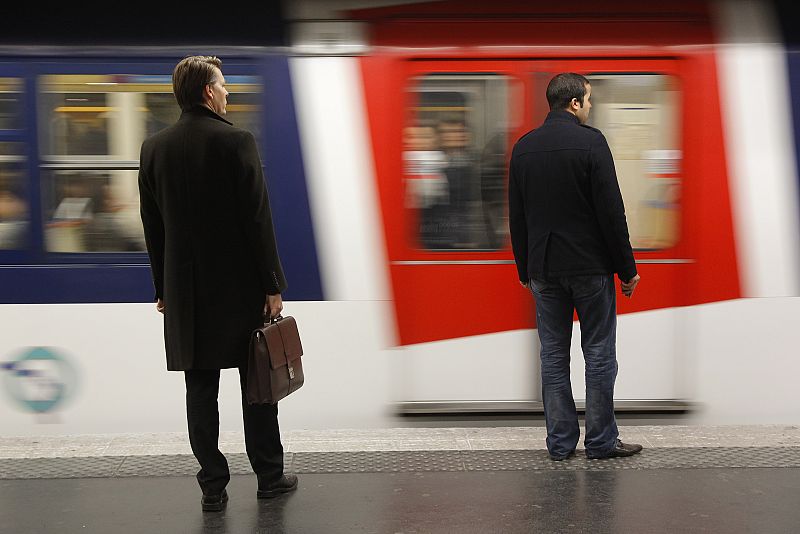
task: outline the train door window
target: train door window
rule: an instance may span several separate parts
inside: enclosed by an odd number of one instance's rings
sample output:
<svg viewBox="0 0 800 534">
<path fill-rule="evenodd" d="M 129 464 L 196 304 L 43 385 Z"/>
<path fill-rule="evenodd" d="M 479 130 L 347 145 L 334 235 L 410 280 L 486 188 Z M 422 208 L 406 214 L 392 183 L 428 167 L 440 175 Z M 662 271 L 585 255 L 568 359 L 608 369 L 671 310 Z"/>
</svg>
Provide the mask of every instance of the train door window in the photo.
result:
<svg viewBox="0 0 800 534">
<path fill-rule="evenodd" d="M 677 80 L 674 76 L 655 74 L 594 74 L 587 76 L 592 85 L 592 110 L 588 123 L 600 129 L 606 137 L 612 152 L 624 201 L 632 246 L 638 250 L 655 250 L 669 248 L 675 245 L 679 238 L 679 214 L 681 153 L 680 146 L 680 94 Z"/>
<path fill-rule="evenodd" d="M 22 128 L 22 103 L 23 81 L 18 78 L 8 78 L 0 77 L 0 130 L 18 130 Z"/>
<path fill-rule="evenodd" d="M 42 214 L 44 218 L 45 247 L 48 252 L 70 253 L 91 252 L 133 252 L 146 250 L 140 219 L 137 176 L 140 146 L 145 138 L 173 124 L 181 114 L 172 92 L 171 75 L 120 75 L 46 75 L 39 78 Z M 237 121 L 239 127 L 253 127 L 259 124 L 261 85 L 258 78 L 251 76 L 228 76 L 226 80 L 229 92 L 227 120 Z"/>
<path fill-rule="evenodd" d="M 26 159 L 23 152 L 23 144 L 15 142 L 0 142 L 0 250 L 18 250 L 24 248 L 27 242 L 29 223 L 29 207 L 27 202 L 26 185 Z"/>
<path fill-rule="evenodd" d="M 506 244 L 508 231 L 505 192 L 509 124 L 507 107 L 509 88 L 509 77 L 493 74 L 432 74 L 414 78 L 410 89 L 412 106 L 408 111 L 403 135 L 404 185 L 404 202 L 411 219 L 410 237 L 414 247 L 426 250 L 498 250 Z"/>
</svg>

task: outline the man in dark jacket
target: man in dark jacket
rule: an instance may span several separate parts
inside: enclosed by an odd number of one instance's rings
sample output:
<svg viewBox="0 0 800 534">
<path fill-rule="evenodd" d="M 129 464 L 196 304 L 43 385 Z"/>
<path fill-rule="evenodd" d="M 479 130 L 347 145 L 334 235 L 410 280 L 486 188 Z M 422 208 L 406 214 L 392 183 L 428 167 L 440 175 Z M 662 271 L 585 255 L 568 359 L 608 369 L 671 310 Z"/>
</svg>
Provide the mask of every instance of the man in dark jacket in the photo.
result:
<svg viewBox="0 0 800 534">
<path fill-rule="evenodd" d="M 602 458 L 628 456 L 638 453 L 642 446 L 620 442 L 613 407 L 613 390 L 617 372 L 616 349 L 616 298 L 614 273 L 618 274 L 624 296 L 631 297 L 639 281 L 628 232 L 623 203 L 610 150 L 602 132 L 586 125 L 591 107 L 591 86 L 586 78 L 571 72 L 554 76 L 547 87 L 547 98 L 551 110 L 542 126 L 522 137 L 514 147 L 510 164 L 509 189 L 510 232 L 520 283 L 531 290 L 536 302 L 537 327 L 541 346 L 542 391 L 547 430 L 547 446 L 552 460 L 563 460 L 573 455 L 580 436 L 578 420 L 570 380 L 570 347 L 573 311 L 577 309 L 586 371 L 586 435 L 584 441 L 587 458 Z"/>
<path fill-rule="evenodd" d="M 219 58 L 194 55 L 179 62 L 173 73 L 173 91 L 183 112 L 177 123 L 146 140 L 142 145 L 139 176 L 141 212 L 159 311 L 164 314 L 167 369 L 185 372 L 188 427 L 191 447 L 201 467 L 197 477 L 203 493 L 202 506 L 205 511 L 223 510 L 228 499 L 225 489 L 230 477 L 227 461 L 218 448 L 219 422 L 218 399 L 220 369 L 238 367 L 241 381 L 246 450 L 252 467 L 258 477 L 258 498 L 269 497 L 297 488 L 297 477 L 283 474 L 283 450 L 279 433 L 276 405 L 248 405 L 245 394 L 248 346 L 251 332 L 262 324 L 265 312 L 275 318 L 282 309 L 281 292 L 287 287 L 278 255 L 268 198 L 255 139 L 250 132 L 236 128 L 225 119 L 227 92 Z"/>
</svg>

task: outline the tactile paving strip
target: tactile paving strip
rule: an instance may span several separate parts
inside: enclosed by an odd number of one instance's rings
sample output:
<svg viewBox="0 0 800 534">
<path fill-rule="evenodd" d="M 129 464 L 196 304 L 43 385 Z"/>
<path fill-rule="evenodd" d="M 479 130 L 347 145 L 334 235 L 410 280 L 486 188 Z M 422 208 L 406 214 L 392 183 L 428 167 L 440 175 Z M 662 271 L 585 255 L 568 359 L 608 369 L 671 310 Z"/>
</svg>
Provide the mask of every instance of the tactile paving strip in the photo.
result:
<svg viewBox="0 0 800 534">
<path fill-rule="evenodd" d="M 302 452 L 285 454 L 285 469 L 297 473 L 357 473 L 463 471 L 558 470 L 587 470 L 705 468 L 800 468 L 800 447 L 738 448 L 693 448 L 650 448 L 633 457 L 605 460 L 588 460 L 582 453 L 562 462 L 552 461 L 545 450 L 415 451 Z M 194 476 L 199 466 L 192 455 L 154 455 L 150 456 L 84 457 L 16 459 L 0 459 L 0 479 L 119 477 L 146 476 Z M 247 456 L 243 454 L 231 454 L 227 456 L 232 475 L 252 473 Z"/>
<path fill-rule="evenodd" d="M 293 471 L 297 473 L 340 473 L 363 472 L 420 472 L 443 471 L 465 471 L 464 461 L 460 451 L 361 451 L 359 452 L 329 452 L 295 453 L 292 464 Z"/>
<path fill-rule="evenodd" d="M 113 477 L 126 457 L 114 456 L 107 457 L 48 458 L 16 459 L 0 459 L 0 479 L 56 478 L 76 478 Z"/>
<path fill-rule="evenodd" d="M 714 448 L 692 447 L 694 448 L 646 448 L 639 454 L 631 457 L 599 460 L 588 460 L 581 450 L 573 457 L 560 462 L 552 461 L 545 450 L 479 451 L 464 451 L 465 466 L 468 471 L 552 470 L 605 470 L 628 469 L 711 468 L 759 468 L 800 467 L 800 447 L 750 448 L 746 447 Z"/>
</svg>

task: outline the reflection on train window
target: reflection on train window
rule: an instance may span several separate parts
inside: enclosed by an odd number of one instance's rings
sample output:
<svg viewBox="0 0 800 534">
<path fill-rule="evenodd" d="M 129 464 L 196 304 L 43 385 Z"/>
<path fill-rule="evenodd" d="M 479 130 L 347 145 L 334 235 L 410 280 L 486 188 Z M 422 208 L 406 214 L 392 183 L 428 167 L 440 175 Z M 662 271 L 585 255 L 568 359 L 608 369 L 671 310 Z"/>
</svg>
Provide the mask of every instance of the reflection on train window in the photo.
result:
<svg viewBox="0 0 800 534">
<path fill-rule="evenodd" d="M 608 140 L 614 159 L 621 190 L 624 198 L 631 241 L 634 248 L 640 250 L 651 250 L 671 247 L 677 242 L 679 229 L 681 153 L 680 148 L 680 94 L 677 80 L 673 76 L 650 74 L 595 74 L 588 77 L 592 85 L 592 111 L 588 122 L 602 131 Z"/>
<path fill-rule="evenodd" d="M 23 152 L 22 143 L 0 142 L 0 250 L 12 250 L 24 248 L 27 242 L 29 222 L 29 213 L 26 190 L 26 162 Z"/>
<path fill-rule="evenodd" d="M 507 150 L 509 126 L 507 115 L 509 84 L 507 77 L 489 74 L 433 74 L 415 78 L 411 87 L 413 107 L 409 111 L 403 134 L 405 205 L 413 221 L 411 238 L 414 246 L 429 250 L 496 250 L 503 247 L 507 239 L 508 229 L 505 196 Z"/>
<path fill-rule="evenodd" d="M 21 79 L 0 77 L 0 130 L 17 130 L 22 128 L 22 99 L 23 83 Z"/>
<path fill-rule="evenodd" d="M 45 226 L 45 244 L 47 252 L 133 252 L 146 250 L 139 214 L 137 170 L 94 171 L 90 170 L 55 170 L 45 172 L 42 179 Z"/>
<path fill-rule="evenodd" d="M 180 117 L 180 110 L 172 93 L 171 76 L 115 75 L 46 75 L 39 78 L 41 112 L 42 154 L 46 156 L 103 156 L 118 160 L 137 160 L 142 140 L 173 123 Z M 259 133 L 254 127 L 259 123 L 260 96 L 262 91 L 258 78 L 250 76 L 231 76 L 226 79 L 229 92 L 227 118 L 240 127 Z"/>
</svg>

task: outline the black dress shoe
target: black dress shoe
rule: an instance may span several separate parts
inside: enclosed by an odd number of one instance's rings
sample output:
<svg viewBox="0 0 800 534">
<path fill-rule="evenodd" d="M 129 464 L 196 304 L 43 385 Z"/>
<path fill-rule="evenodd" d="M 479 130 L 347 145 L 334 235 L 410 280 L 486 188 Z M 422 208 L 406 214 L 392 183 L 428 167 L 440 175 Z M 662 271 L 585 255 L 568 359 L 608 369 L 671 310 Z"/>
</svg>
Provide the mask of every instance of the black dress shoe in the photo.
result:
<svg viewBox="0 0 800 534">
<path fill-rule="evenodd" d="M 203 512 L 204 511 L 222 511 L 225 507 L 228 500 L 228 496 L 226 490 L 223 489 L 222 494 L 210 495 L 203 495 L 201 502 Z"/>
<path fill-rule="evenodd" d="M 567 454 L 562 456 L 550 455 L 551 460 L 556 461 L 563 461 L 568 459 L 574 456 L 575 455 L 575 451 L 573 450 Z"/>
<path fill-rule="evenodd" d="M 591 454 L 587 451 L 586 455 L 588 459 L 602 459 L 624 457 L 628 457 L 638 453 L 644 448 L 638 444 L 626 444 L 620 441 L 622 440 L 617 440 L 614 448 L 608 453 L 601 455 L 597 455 Z"/>
<path fill-rule="evenodd" d="M 298 479 L 296 475 L 288 474 L 271 483 L 260 486 L 257 492 L 257 498 L 262 499 L 275 497 L 281 494 L 290 492 L 296 490 L 298 485 Z"/>
</svg>

